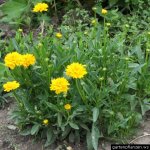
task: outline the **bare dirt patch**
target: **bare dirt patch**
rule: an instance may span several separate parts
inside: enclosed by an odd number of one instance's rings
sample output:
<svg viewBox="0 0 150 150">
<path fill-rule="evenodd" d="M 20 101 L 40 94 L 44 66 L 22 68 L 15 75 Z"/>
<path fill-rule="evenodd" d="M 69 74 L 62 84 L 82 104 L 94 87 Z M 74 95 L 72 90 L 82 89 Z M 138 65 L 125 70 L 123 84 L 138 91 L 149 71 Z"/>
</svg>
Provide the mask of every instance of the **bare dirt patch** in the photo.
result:
<svg viewBox="0 0 150 150">
<path fill-rule="evenodd" d="M 19 135 L 19 133 L 13 122 L 8 119 L 8 114 L 13 107 L 14 109 L 14 104 L 10 102 L 9 106 L 5 107 L 5 108 L 0 110 L 0 150 L 66 150 L 68 149 L 66 147 L 70 145 L 66 143 L 59 143 L 50 147 L 46 148 L 44 148 L 44 141 L 35 141 L 33 137 L 29 136 L 24 137 L 24 136 Z M 146 117 L 145 118 L 145 119 L 141 125 L 140 125 L 138 130 L 136 136 L 133 137 L 129 142 L 136 144 L 150 144 L 150 112 L 148 112 Z M 111 142 L 105 141 L 101 141 L 101 143 L 99 147 L 99 150 L 110 150 L 111 144 Z M 86 148 L 80 145 L 75 145 L 77 146 L 71 146 L 74 148 L 68 150 L 86 150 Z"/>
<path fill-rule="evenodd" d="M 38 141 L 34 139 L 36 138 L 29 136 L 23 136 L 19 135 L 19 132 L 15 125 L 14 126 L 13 121 L 9 120 L 9 114 L 11 109 L 15 109 L 14 108 L 15 105 L 11 102 L 8 106 L 3 109 L 0 110 L 0 150 L 82 150 L 86 150 L 80 146 L 82 145 L 79 145 L 71 146 L 70 149 L 66 149 L 69 148 L 69 145 L 67 142 L 59 143 L 61 142 L 56 143 L 56 144 L 46 148 L 44 146 L 44 140 L 42 141 Z M 71 148 L 74 147 L 73 149 Z"/>
</svg>

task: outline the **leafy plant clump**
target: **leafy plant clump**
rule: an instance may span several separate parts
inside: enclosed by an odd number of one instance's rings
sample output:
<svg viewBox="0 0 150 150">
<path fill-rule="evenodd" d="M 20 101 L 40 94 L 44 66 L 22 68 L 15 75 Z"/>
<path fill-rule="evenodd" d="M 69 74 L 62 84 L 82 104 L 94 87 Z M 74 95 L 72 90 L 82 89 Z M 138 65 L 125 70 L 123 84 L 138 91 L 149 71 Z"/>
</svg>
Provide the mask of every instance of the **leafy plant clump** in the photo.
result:
<svg viewBox="0 0 150 150">
<path fill-rule="evenodd" d="M 81 30 L 73 31 L 61 26 L 58 33 L 54 33 L 52 28 L 48 28 L 45 36 L 42 31 L 35 39 L 32 32 L 27 35 L 24 34 L 22 30 L 18 31 L 15 38 L 11 40 L 9 44 L 6 48 L 9 53 L 5 55 L 4 60 L 5 67 L 3 75 L 3 88 L 5 92 L 10 92 L 17 102 L 17 109 L 12 113 L 11 118 L 15 120 L 23 135 L 32 135 L 39 136 L 47 139 L 45 146 L 47 146 L 58 140 L 62 140 L 67 139 L 71 142 L 81 142 L 86 136 L 87 147 L 89 150 L 93 149 L 98 150 L 98 140 L 103 137 L 111 137 L 123 139 L 130 134 L 133 128 L 138 125 L 146 111 L 150 109 L 149 100 L 150 90 L 149 82 L 150 80 L 149 64 L 150 46 L 150 33 L 147 31 L 142 32 L 136 39 L 131 39 L 129 44 L 127 39 L 129 31 L 129 27 L 122 24 L 122 31 L 116 33 L 115 35 L 111 36 L 109 31 L 114 28 L 106 19 L 110 12 L 103 8 L 100 13 L 104 19 L 103 24 L 99 24 L 96 18 L 92 21 L 91 27 Z"/>
</svg>

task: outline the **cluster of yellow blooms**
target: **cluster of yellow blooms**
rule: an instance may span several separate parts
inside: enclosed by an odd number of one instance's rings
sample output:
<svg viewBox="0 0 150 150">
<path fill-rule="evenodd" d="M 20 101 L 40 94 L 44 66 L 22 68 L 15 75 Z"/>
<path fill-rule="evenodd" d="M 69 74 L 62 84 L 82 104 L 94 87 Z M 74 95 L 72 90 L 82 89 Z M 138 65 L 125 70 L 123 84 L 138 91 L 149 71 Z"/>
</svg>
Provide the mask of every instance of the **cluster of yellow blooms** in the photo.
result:
<svg viewBox="0 0 150 150">
<path fill-rule="evenodd" d="M 83 76 L 87 74 L 87 72 L 85 66 L 79 63 L 73 63 L 69 65 L 68 65 L 66 69 L 66 75 L 73 78 L 77 79 L 80 78 L 78 79 L 85 77 Z M 63 77 L 59 78 L 57 78 L 52 80 L 50 85 L 50 89 L 51 91 L 55 91 L 56 94 L 64 93 L 68 93 L 67 92 L 69 89 L 69 85 L 70 85 L 68 81 Z"/>
<path fill-rule="evenodd" d="M 33 54 L 26 54 L 22 55 L 17 52 L 11 52 L 13 53 L 8 53 L 5 57 L 4 59 L 5 65 L 6 66 L 10 68 L 11 69 L 13 69 L 18 66 L 23 66 L 25 68 L 29 67 L 29 66 L 34 64 L 35 62 L 35 58 Z"/>
<path fill-rule="evenodd" d="M 22 55 L 17 52 L 12 52 L 7 54 L 4 59 L 5 65 L 11 69 L 13 69 L 18 66 L 22 66 L 25 68 L 29 67 L 29 66 L 34 64 L 36 60 L 33 54 L 26 54 Z M 71 64 L 66 67 L 66 75 L 75 79 L 80 79 L 84 77 L 87 73 L 85 66 L 77 62 Z M 66 94 L 69 89 L 70 83 L 63 77 L 58 77 L 60 78 L 53 79 L 51 80 L 50 89 L 51 91 L 55 91 L 56 95 L 57 94 L 63 93 Z M 12 90 L 14 90 L 21 86 L 20 85 L 17 81 L 11 81 L 13 82 L 8 82 L 3 85 L 4 91 L 9 92 Z M 72 107 L 71 104 L 65 104 L 64 107 L 67 111 L 71 110 Z M 44 119 L 43 121 L 43 125 L 47 125 L 49 124 L 49 120 L 48 119 Z M 61 38 L 62 36 L 62 34 L 61 33 L 57 33 L 56 36 L 57 38 Z"/>
<path fill-rule="evenodd" d="M 34 64 L 36 60 L 33 54 L 23 54 L 25 55 L 20 54 L 17 52 L 13 52 L 7 54 L 4 59 L 5 65 L 11 69 L 13 69 L 18 66 L 22 66 L 25 68 L 29 67 L 29 66 Z M 71 64 L 66 67 L 66 75 L 75 79 L 80 79 L 84 77 L 87 73 L 85 66 L 81 64 L 76 62 Z M 55 91 L 56 94 L 65 93 L 69 90 L 69 87 L 70 83 L 64 77 L 61 77 L 51 80 L 50 89 L 51 91 Z M 3 85 L 4 91 L 9 92 L 16 89 L 21 86 L 20 85 L 19 82 L 15 81 L 11 81 L 13 82 L 8 82 Z M 48 5 L 45 3 L 39 3 L 35 5 L 33 9 L 33 12 L 39 12 L 48 11 Z M 70 105 L 72 104 L 65 104 L 64 107 L 66 110 L 70 110 L 72 106 Z M 43 122 L 44 125 L 48 125 L 49 124 L 49 120 L 48 119 L 44 119 Z M 62 38 L 62 34 L 61 33 L 57 33 L 56 36 L 58 38 Z M 107 12 L 107 10 L 102 9 L 102 14 L 106 14 Z M 19 29 L 20 32 L 23 32 L 21 31 L 23 30 Z"/>
<path fill-rule="evenodd" d="M 6 66 L 10 68 L 11 69 L 13 69 L 18 66 L 23 66 L 25 68 L 29 67 L 29 66 L 34 64 L 35 62 L 35 58 L 33 54 L 26 54 L 22 55 L 17 52 L 11 52 L 13 53 L 8 53 L 5 57 L 4 59 L 5 65 Z M 18 89 L 17 88 L 21 85 L 16 81 L 11 81 L 13 82 L 8 82 L 3 85 L 4 91 L 9 92 L 12 90 Z"/>
<path fill-rule="evenodd" d="M 33 11 L 34 12 L 39 12 L 48 11 L 48 5 L 45 3 L 38 3 L 34 6 Z"/>
</svg>

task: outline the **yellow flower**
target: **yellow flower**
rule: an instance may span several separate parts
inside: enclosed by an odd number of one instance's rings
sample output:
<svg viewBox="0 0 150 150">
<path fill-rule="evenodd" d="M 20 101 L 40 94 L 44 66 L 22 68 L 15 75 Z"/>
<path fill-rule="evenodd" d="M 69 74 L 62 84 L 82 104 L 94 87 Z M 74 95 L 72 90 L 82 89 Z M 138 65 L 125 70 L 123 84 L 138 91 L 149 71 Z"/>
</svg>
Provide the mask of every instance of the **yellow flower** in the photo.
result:
<svg viewBox="0 0 150 150">
<path fill-rule="evenodd" d="M 8 82 L 3 85 L 4 91 L 9 92 L 12 90 L 14 90 L 18 88 L 19 86 L 20 88 L 20 84 L 16 81 L 11 81 L 13 82 Z"/>
<path fill-rule="evenodd" d="M 67 104 L 63 107 L 67 110 L 69 110 L 73 107 L 69 104 Z"/>
<path fill-rule="evenodd" d="M 38 3 L 34 6 L 33 11 L 34 12 L 39 12 L 48 11 L 48 5 L 45 3 Z"/>
<path fill-rule="evenodd" d="M 87 72 L 85 66 L 79 63 L 71 63 L 73 64 L 68 65 L 66 69 L 66 75 L 72 77 L 73 78 L 77 78 L 75 79 L 79 78 L 83 78 L 85 74 L 86 76 Z"/>
<path fill-rule="evenodd" d="M 49 120 L 48 119 L 44 119 L 43 122 L 44 125 L 48 125 L 49 124 Z"/>
<path fill-rule="evenodd" d="M 60 33 L 56 33 L 56 37 L 58 38 L 62 38 L 62 34 Z"/>
<path fill-rule="evenodd" d="M 50 85 L 50 89 L 51 91 L 55 91 L 56 94 L 64 93 L 68 93 L 67 92 L 69 89 L 69 85 L 70 85 L 68 81 L 63 77 L 59 77 L 61 78 L 57 78 L 52 80 Z"/>
<path fill-rule="evenodd" d="M 22 55 L 17 52 L 11 52 L 13 53 L 8 53 L 5 57 L 4 59 L 5 65 L 11 69 L 14 69 L 16 66 L 20 66 L 22 63 Z"/>
<path fill-rule="evenodd" d="M 35 64 L 35 60 L 36 62 L 34 55 L 32 54 L 24 54 L 26 55 L 22 55 L 23 60 L 22 61 L 22 65 L 26 68 L 30 66 L 31 65 Z"/>
<path fill-rule="evenodd" d="M 102 9 L 101 12 L 103 14 L 107 14 L 107 10 L 106 9 Z"/>
</svg>

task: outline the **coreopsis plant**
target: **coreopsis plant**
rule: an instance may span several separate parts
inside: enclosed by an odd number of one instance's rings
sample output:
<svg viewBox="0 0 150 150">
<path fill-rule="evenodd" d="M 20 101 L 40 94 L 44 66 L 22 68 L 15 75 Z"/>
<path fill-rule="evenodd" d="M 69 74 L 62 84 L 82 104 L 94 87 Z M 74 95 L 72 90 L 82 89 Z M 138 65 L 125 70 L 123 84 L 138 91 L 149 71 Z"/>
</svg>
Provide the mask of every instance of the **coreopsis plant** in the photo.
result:
<svg viewBox="0 0 150 150">
<path fill-rule="evenodd" d="M 126 42 L 127 28 L 123 26 L 123 31 L 111 37 L 109 34 L 109 27 L 105 23 L 102 25 L 98 23 L 84 32 L 79 31 L 70 33 L 67 29 L 61 27 L 59 36 L 52 32 L 52 29 L 47 30 L 47 36 L 40 34 L 35 38 L 31 33 L 28 35 L 23 35 L 19 32 L 7 48 L 8 54 L 4 57 L 4 62 L 6 69 L 4 76 L 3 88 L 5 92 L 11 92 L 17 103 L 17 109 L 12 113 L 11 117 L 15 120 L 23 135 L 30 135 L 40 136 L 47 139 L 45 146 L 51 144 L 57 140 L 64 140 L 68 139 L 71 142 L 83 142 L 86 136 L 87 149 L 91 150 L 93 149 L 97 150 L 99 139 L 103 137 L 121 139 L 130 134 L 132 130 L 140 121 L 145 112 L 149 109 L 149 89 L 150 74 L 148 69 L 150 65 L 149 62 L 149 51 L 144 49 L 149 49 L 149 35 L 144 33 L 132 41 L 130 47 Z M 141 44 L 145 39 L 144 45 Z"/>
</svg>

